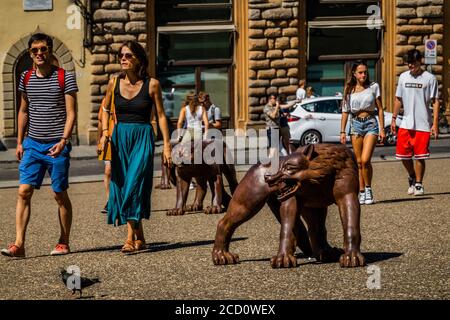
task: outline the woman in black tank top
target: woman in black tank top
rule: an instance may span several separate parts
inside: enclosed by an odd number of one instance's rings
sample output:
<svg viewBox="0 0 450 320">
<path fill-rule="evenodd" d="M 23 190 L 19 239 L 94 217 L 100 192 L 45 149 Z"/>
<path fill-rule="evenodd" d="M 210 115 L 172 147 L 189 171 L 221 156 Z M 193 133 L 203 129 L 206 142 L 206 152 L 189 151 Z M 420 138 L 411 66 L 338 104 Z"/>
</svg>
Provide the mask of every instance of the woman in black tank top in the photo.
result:
<svg viewBox="0 0 450 320">
<path fill-rule="evenodd" d="M 110 81 L 105 98 L 106 102 L 102 120 L 103 126 L 103 134 L 99 145 L 103 146 L 106 139 L 111 139 L 112 151 L 110 193 L 108 203 L 108 223 L 116 225 L 128 224 L 127 238 L 121 251 L 125 253 L 144 249 L 146 244 L 141 219 L 149 219 L 151 208 L 150 204 L 153 176 L 154 135 L 150 120 L 152 111 L 155 105 L 164 142 L 164 164 L 171 166 L 171 150 L 168 126 L 163 107 L 161 89 L 158 81 L 149 77 L 147 73 L 148 61 L 144 48 L 137 42 L 131 41 L 122 45 L 119 51 L 119 57 L 122 70 L 122 75 Z M 108 124 L 111 101 L 114 101 L 116 121 L 112 137 L 108 137 L 107 124 Z"/>
</svg>

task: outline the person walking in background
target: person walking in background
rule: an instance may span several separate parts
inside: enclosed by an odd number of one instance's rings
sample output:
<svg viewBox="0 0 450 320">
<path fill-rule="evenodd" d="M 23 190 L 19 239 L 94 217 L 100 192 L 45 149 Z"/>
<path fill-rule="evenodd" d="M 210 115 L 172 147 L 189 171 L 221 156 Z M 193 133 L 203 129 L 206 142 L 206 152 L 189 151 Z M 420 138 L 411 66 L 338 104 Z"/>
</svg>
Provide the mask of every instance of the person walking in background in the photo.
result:
<svg viewBox="0 0 450 320">
<path fill-rule="evenodd" d="M 342 144 L 346 144 L 346 127 L 349 115 L 351 113 L 351 139 L 359 170 L 359 183 L 360 189 L 359 200 L 360 204 L 374 204 L 374 199 L 371 184 L 372 183 L 373 171 L 371 160 L 379 135 L 382 142 L 385 140 L 384 123 L 384 114 L 379 85 L 375 82 L 370 82 L 367 63 L 361 60 L 354 62 L 351 69 L 351 78 L 345 88 L 342 109 L 340 140 Z M 378 112 L 379 123 L 374 115 Z"/>
<path fill-rule="evenodd" d="M 276 134 L 280 129 L 280 111 L 281 107 L 276 94 L 271 94 L 268 98 L 268 102 L 265 106 L 263 111 L 265 116 L 266 122 L 267 135 L 269 152 L 269 157 L 273 157 L 278 149 L 279 146 L 277 144 L 276 146 L 272 144 L 272 137 L 280 136 Z M 273 140 L 279 142 L 278 138 Z"/>
<path fill-rule="evenodd" d="M 281 140 L 283 147 L 287 154 L 291 154 L 296 148 L 291 144 L 290 126 L 289 128 L 288 122 L 289 114 L 296 102 L 295 100 L 288 103 L 286 102 L 286 98 L 284 94 L 281 94 L 277 100 L 277 101 L 280 106 L 280 120 L 279 120 Z"/>
<path fill-rule="evenodd" d="M 47 169 L 51 178 L 51 184 L 58 207 L 58 211 L 60 227 L 60 236 L 55 248 L 51 251 L 50 255 L 61 255 L 70 253 L 69 241 L 72 219 L 72 206 L 67 190 L 69 186 L 69 173 L 71 145 L 70 140 L 76 116 L 75 108 L 78 88 L 76 82 L 75 75 L 52 65 L 52 56 L 53 41 L 51 37 L 42 33 L 35 33 L 28 41 L 29 54 L 33 60 L 34 69 L 22 73 L 19 84 L 19 90 L 21 94 L 21 102 L 18 117 L 18 133 L 16 155 L 20 163 L 19 167 L 20 181 L 16 211 L 16 241 L 0 252 L 4 255 L 12 257 L 24 257 L 26 232 L 31 213 L 31 200 L 35 189 L 40 189 Z"/>
<path fill-rule="evenodd" d="M 413 49 L 408 52 L 404 59 L 408 66 L 409 70 L 401 74 L 398 83 L 391 127 L 393 133 L 396 129 L 396 119 L 402 106 L 404 110 L 403 118 L 399 129 L 397 135 L 396 158 L 402 160 L 403 165 L 409 174 L 408 183 L 409 183 L 408 194 L 419 196 L 424 194 L 423 180 L 425 172 L 425 161 L 430 155 L 429 146 L 431 133 L 437 140 L 438 136 L 439 96 L 437 79 L 434 75 L 422 69 L 422 55 L 420 51 Z M 433 118 L 430 109 L 431 104 L 433 108 Z M 415 166 L 413 162 L 413 156 L 415 159 Z"/>
<path fill-rule="evenodd" d="M 199 100 L 199 101 L 204 107 L 206 111 L 209 125 L 210 128 L 214 128 L 219 130 L 222 128 L 221 117 L 221 112 L 220 108 L 215 105 L 215 104 L 211 102 L 209 93 L 204 92 L 200 92 L 198 96 Z"/>
<path fill-rule="evenodd" d="M 317 98 L 316 97 L 315 92 L 313 87 L 310 86 L 306 88 L 306 95 L 305 99 Z"/>
<path fill-rule="evenodd" d="M 202 132 L 202 125 L 204 129 L 204 135 L 206 136 L 209 127 L 209 123 L 207 115 L 205 109 L 200 102 L 198 95 L 192 92 L 187 95 L 186 99 L 185 106 L 181 108 L 177 124 L 177 128 L 179 133 L 183 132 L 184 133 L 179 137 L 179 141 L 184 143 L 194 139 L 194 132 L 197 131 Z M 186 130 L 183 131 L 183 126 L 186 120 Z"/>
<path fill-rule="evenodd" d="M 305 79 L 301 79 L 299 82 L 298 88 L 296 91 L 296 96 L 297 102 L 302 102 L 302 100 L 306 98 L 306 91 L 305 89 L 306 81 Z"/>
<path fill-rule="evenodd" d="M 120 47 L 118 56 L 123 74 L 110 80 L 106 95 L 105 112 L 103 113 L 101 146 L 105 145 L 105 140 L 110 138 L 108 135 L 109 111 L 112 99 L 114 99 L 116 123 L 111 140 L 112 149 L 110 193 L 108 203 L 108 224 L 120 225 L 127 224 L 127 238 L 121 252 L 126 253 L 144 249 L 146 245 L 142 223 L 142 219 L 149 219 L 151 208 L 151 196 L 153 177 L 154 131 L 151 124 L 152 109 L 156 107 L 157 116 L 164 142 L 164 163 L 171 166 L 171 148 L 168 127 L 163 105 L 161 88 L 158 80 L 148 77 L 148 60 L 145 50 L 138 42 L 128 41 Z"/>
</svg>

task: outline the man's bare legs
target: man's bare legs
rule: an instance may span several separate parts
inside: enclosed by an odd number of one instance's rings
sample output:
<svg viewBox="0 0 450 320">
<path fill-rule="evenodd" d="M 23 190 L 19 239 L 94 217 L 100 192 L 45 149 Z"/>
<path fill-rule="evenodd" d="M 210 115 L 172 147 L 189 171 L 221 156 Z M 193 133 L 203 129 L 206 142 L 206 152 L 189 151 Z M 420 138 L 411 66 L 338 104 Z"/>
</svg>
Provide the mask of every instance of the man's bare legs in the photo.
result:
<svg viewBox="0 0 450 320">
<path fill-rule="evenodd" d="M 425 160 L 423 159 L 418 159 L 420 160 L 415 160 L 415 163 L 413 163 L 413 160 L 402 160 L 402 162 L 408 173 L 410 177 L 416 176 L 416 182 L 418 183 L 422 183 L 425 172 Z"/>
<path fill-rule="evenodd" d="M 58 205 L 59 220 L 61 233 L 58 243 L 63 244 L 69 245 L 69 240 L 72 221 L 72 206 L 67 191 L 62 192 L 55 192 L 55 199 Z"/>
<path fill-rule="evenodd" d="M 20 184 L 18 192 L 18 196 L 16 208 L 16 236 L 15 245 L 19 247 L 23 247 L 25 243 L 25 239 L 27 226 L 30 218 L 31 210 L 31 199 L 34 191 L 34 187 L 30 185 L 26 184 Z"/>
</svg>

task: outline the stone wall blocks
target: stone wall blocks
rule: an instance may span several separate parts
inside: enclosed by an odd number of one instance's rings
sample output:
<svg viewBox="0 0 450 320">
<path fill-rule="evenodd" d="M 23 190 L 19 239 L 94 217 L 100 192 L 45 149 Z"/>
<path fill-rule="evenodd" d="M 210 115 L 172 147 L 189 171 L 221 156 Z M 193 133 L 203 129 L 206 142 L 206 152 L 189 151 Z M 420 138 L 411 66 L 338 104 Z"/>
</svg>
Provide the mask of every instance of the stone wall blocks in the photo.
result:
<svg viewBox="0 0 450 320">
<path fill-rule="evenodd" d="M 263 11 L 261 15 L 263 19 L 272 20 L 287 20 L 293 18 L 293 9 L 289 8 L 279 8 L 275 9 Z"/>
<path fill-rule="evenodd" d="M 287 86 L 291 83 L 289 83 L 289 78 L 277 78 L 272 80 L 271 81 L 271 85 L 274 86 L 278 87 Z"/>
<path fill-rule="evenodd" d="M 397 17 L 397 18 L 404 19 L 413 18 L 417 17 L 415 8 L 398 8 L 396 13 Z"/>
<path fill-rule="evenodd" d="M 128 9 L 131 11 L 137 11 L 135 12 L 144 11 L 146 10 L 146 4 L 136 3 L 132 3 L 130 4 Z"/>
<path fill-rule="evenodd" d="M 267 50 L 268 48 L 268 43 L 267 39 L 250 39 L 249 42 L 249 50 L 252 51 L 256 51 Z"/>
<path fill-rule="evenodd" d="M 252 60 L 261 60 L 266 59 L 266 52 L 264 51 L 250 51 L 249 54 L 249 59 Z"/>
<path fill-rule="evenodd" d="M 279 87 L 279 93 L 282 94 L 289 95 L 291 94 L 295 94 L 298 87 L 297 85 L 288 85 L 290 86 Z"/>
<path fill-rule="evenodd" d="M 264 87 L 262 88 L 249 88 L 248 91 L 249 95 L 253 97 L 258 97 L 267 95 L 266 94 L 266 88 Z"/>
<path fill-rule="evenodd" d="M 398 27 L 398 33 L 406 35 L 426 34 L 432 33 L 433 30 L 432 26 L 428 25 L 421 25 L 423 26 L 417 25 L 402 25 Z"/>
<path fill-rule="evenodd" d="M 285 78 L 287 75 L 287 71 L 284 69 L 278 69 L 276 74 L 277 78 Z"/>
<path fill-rule="evenodd" d="M 95 65 L 105 64 L 109 62 L 109 58 L 108 54 L 93 54 L 91 57 L 91 62 L 94 66 Z"/>
<path fill-rule="evenodd" d="M 298 36 L 298 29 L 296 28 L 285 28 L 284 30 L 283 28 L 282 35 L 286 37 L 291 37 Z"/>
<path fill-rule="evenodd" d="M 282 32 L 280 28 L 269 28 L 265 30 L 263 34 L 266 38 L 276 38 L 281 36 L 282 34 Z"/>
<path fill-rule="evenodd" d="M 287 74 L 288 77 L 298 77 L 298 68 L 289 68 Z M 298 83 L 298 80 L 297 81 Z"/>
<path fill-rule="evenodd" d="M 103 24 L 103 28 L 105 33 L 118 34 L 123 34 L 125 30 L 124 29 L 124 25 L 123 23 L 115 22 L 107 22 Z"/>
<path fill-rule="evenodd" d="M 266 60 L 251 60 L 249 63 L 249 68 L 255 70 L 268 69 L 270 66 L 270 60 L 268 59 L 264 59 Z"/>
<path fill-rule="evenodd" d="M 257 71 L 257 78 L 260 79 L 273 79 L 276 75 L 276 69 L 269 69 L 265 70 L 261 70 Z"/>
<path fill-rule="evenodd" d="M 250 20 L 249 23 L 249 28 L 258 29 L 264 29 L 266 26 L 266 21 L 264 20 Z"/>
<path fill-rule="evenodd" d="M 287 37 L 283 37 L 281 38 L 277 38 L 275 41 L 275 48 L 278 49 L 287 49 L 291 47 L 290 43 L 290 39 Z"/>
<path fill-rule="evenodd" d="M 249 87 L 252 88 L 264 87 L 264 88 L 270 85 L 270 80 L 253 80 L 249 81 Z"/>
<path fill-rule="evenodd" d="M 442 17 L 443 15 L 443 7 L 441 6 L 427 6 L 425 7 L 418 7 L 417 10 L 417 16 L 420 17 Z"/>
<path fill-rule="evenodd" d="M 101 85 L 103 84 L 107 84 L 109 80 L 109 78 L 107 74 L 103 75 L 93 75 L 91 79 L 91 84 L 97 84 Z"/>
<path fill-rule="evenodd" d="M 297 58 L 284 58 L 286 59 L 273 60 L 270 64 L 272 68 L 282 69 L 285 68 L 290 68 L 297 67 L 299 63 L 299 59 Z"/>
<path fill-rule="evenodd" d="M 297 49 L 290 49 L 283 51 L 283 56 L 286 58 L 298 58 L 299 56 L 299 50 Z"/>
<path fill-rule="evenodd" d="M 106 9 L 115 9 L 120 8 L 120 1 L 102 1 L 101 6 L 101 8 Z"/>
<path fill-rule="evenodd" d="M 261 18 L 261 11 L 256 9 L 249 9 L 249 19 L 252 20 L 260 20 Z"/>
<path fill-rule="evenodd" d="M 125 32 L 130 33 L 143 33 L 147 31 L 146 28 L 146 22 L 144 21 L 133 21 L 125 24 Z"/>
<path fill-rule="evenodd" d="M 124 22 L 128 21 L 129 17 L 128 16 L 128 11 L 125 9 L 111 10 L 101 9 L 100 9 L 95 11 L 93 16 L 94 22 Z"/>
<path fill-rule="evenodd" d="M 278 59 L 283 57 L 283 51 L 281 50 L 271 50 L 267 51 L 267 58 L 272 59 Z"/>
</svg>

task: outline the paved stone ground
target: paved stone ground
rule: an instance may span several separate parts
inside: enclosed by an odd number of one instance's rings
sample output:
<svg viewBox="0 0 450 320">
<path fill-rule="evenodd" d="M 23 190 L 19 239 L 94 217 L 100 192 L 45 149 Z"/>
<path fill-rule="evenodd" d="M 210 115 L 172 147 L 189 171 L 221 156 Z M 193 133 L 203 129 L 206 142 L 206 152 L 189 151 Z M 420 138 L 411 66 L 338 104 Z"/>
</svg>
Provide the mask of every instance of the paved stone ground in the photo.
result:
<svg viewBox="0 0 450 320">
<path fill-rule="evenodd" d="M 82 291 L 84 297 L 92 299 L 262 299 L 290 300 L 305 299 L 450 299 L 450 293 L 449 220 L 450 196 L 450 159 L 428 160 L 425 185 L 426 195 L 420 198 L 406 195 L 406 176 L 403 168 L 399 162 L 374 163 L 374 190 L 377 204 L 362 207 L 362 249 L 369 264 L 379 266 L 381 274 L 381 289 L 368 289 L 366 283 L 369 276 L 367 268 L 343 269 L 336 263 L 319 265 L 300 256 L 298 269 L 272 270 L 268 262 L 278 249 L 279 225 L 266 207 L 254 218 L 239 228 L 234 235 L 230 250 L 239 254 L 242 262 L 233 266 L 219 267 L 212 265 L 211 254 L 217 222 L 223 215 L 190 214 L 180 217 L 167 217 L 164 211 L 174 205 L 175 191 L 153 191 L 153 215 L 144 225 L 150 249 L 139 254 L 124 255 L 119 252 L 125 238 L 125 227 L 113 227 L 105 223 L 105 216 L 98 211 L 104 204 L 102 183 L 83 183 L 71 185 L 70 191 L 74 212 L 71 247 L 73 254 L 53 258 L 48 254 L 57 241 L 59 229 L 55 203 L 48 186 L 35 193 L 26 245 L 27 259 L 11 259 L 0 255 L 0 299 L 74 299 L 59 277 L 59 268 L 75 265 L 80 266 L 82 277 L 99 277 L 102 281 Z M 17 189 L 0 189 L 0 245 L 4 246 L 14 238 L 14 212 Z M 336 206 L 331 206 L 327 223 L 329 240 L 332 245 L 342 246 L 342 232 Z"/>
</svg>

